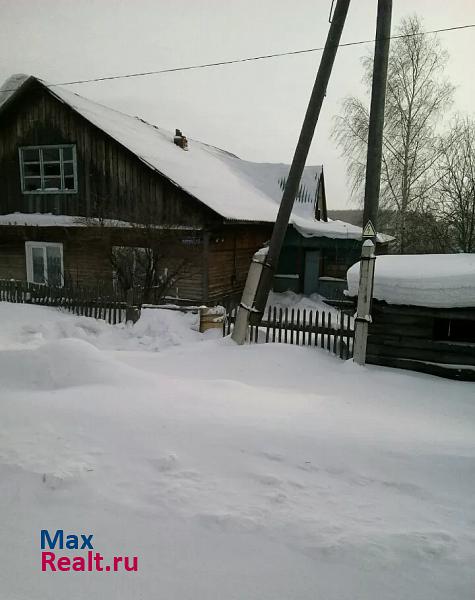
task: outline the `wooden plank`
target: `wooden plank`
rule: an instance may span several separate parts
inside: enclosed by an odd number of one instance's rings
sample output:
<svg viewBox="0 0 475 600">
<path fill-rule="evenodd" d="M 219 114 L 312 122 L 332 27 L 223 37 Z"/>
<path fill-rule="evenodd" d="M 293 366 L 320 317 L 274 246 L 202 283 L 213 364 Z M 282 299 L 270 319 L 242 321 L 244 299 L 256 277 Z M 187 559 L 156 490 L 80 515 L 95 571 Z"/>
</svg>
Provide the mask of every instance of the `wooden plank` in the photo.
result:
<svg viewBox="0 0 475 600">
<path fill-rule="evenodd" d="M 322 311 L 322 328 L 320 344 L 321 348 L 324 348 L 325 345 L 324 334 L 323 330 L 325 330 L 325 327 L 326 315 L 325 311 Z"/>
<path fill-rule="evenodd" d="M 336 320 L 334 332 L 332 335 L 333 335 L 333 349 L 332 347 L 333 354 L 337 355 L 337 330 L 336 328 L 338 324 L 338 320 L 336 317 Z M 341 319 L 341 314 L 343 313 L 340 313 L 340 317 Z"/>
<path fill-rule="evenodd" d="M 318 345 L 318 341 L 319 321 L 319 311 L 317 310 L 315 314 L 315 328 L 314 326 L 315 331 L 314 336 L 314 346 L 316 346 Z"/>
<path fill-rule="evenodd" d="M 375 316 L 382 315 L 391 315 L 391 318 L 402 318 L 406 317 L 410 318 L 419 317 L 468 319 L 475 319 L 475 308 L 439 308 L 412 306 L 390 305 L 376 301 L 373 301 L 372 310 Z"/>
<path fill-rule="evenodd" d="M 389 357 L 370 354 L 367 355 L 367 363 L 396 368 L 400 368 L 429 374 L 455 380 L 475 382 L 475 370 L 462 367 L 458 369 L 444 366 L 443 364 L 429 364 L 423 361 L 403 359 L 395 357 Z"/>
<path fill-rule="evenodd" d="M 350 320 L 350 316 L 348 313 L 346 316 L 346 322 L 347 320 L 346 327 L 346 359 L 348 360 L 350 357 L 350 335 L 349 335 L 351 327 Z"/>
<path fill-rule="evenodd" d="M 343 327 L 344 315 L 342 312 L 340 315 L 340 326 L 338 335 L 339 341 L 339 356 L 342 360 L 343 358 Z"/>
<path fill-rule="evenodd" d="M 447 352 L 427 348 L 423 350 L 419 348 L 413 348 L 401 345 L 377 344 L 372 340 L 368 339 L 368 353 L 375 355 L 396 358 L 418 360 L 446 364 L 455 364 L 475 366 L 475 356 L 465 353 L 462 346 L 458 352 L 453 351 Z"/>
<path fill-rule="evenodd" d="M 391 335 L 380 336 L 368 335 L 368 343 L 384 346 L 396 346 L 402 348 L 418 349 L 422 353 L 426 351 L 432 351 L 447 354 L 462 354 L 468 357 L 475 357 L 475 344 L 467 343 L 458 343 L 447 341 L 442 341 L 426 339 L 417 339 Z"/>
<path fill-rule="evenodd" d="M 269 342 L 270 326 L 271 311 L 271 307 L 269 305 L 268 309 L 267 320 L 266 331 L 265 342 L 267 343 Z"/>
</svg>

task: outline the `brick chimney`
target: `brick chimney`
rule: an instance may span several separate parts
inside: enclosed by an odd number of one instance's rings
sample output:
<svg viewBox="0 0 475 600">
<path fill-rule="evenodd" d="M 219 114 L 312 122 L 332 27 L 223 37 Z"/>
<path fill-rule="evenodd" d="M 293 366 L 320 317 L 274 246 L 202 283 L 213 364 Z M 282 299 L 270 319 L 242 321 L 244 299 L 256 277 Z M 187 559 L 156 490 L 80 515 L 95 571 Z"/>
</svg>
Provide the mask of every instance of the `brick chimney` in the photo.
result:
<svg viewBox="0 0 475 600">
<path fill-rule="evenodd" d="M 177 129 L 176 130 L 174 138 L 174 144 L 178 146 L 184 150 L 188 150 L 188 142 L 186 137 L 182 134 L 181 130 Z"/>
</svg>

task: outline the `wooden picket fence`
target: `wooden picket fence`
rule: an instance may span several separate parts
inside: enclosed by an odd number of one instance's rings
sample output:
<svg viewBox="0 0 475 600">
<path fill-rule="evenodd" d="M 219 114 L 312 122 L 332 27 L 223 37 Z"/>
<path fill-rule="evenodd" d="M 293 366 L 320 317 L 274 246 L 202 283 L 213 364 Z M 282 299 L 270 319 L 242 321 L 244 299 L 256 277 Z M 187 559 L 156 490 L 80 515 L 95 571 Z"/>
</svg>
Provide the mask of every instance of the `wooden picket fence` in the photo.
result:
<svg viewBox="0 0 475 600">
<path fill-rule="evenodd" d="M 103 292 L 99 289 L 75 287 L 57 287 L 35 284 L 23 281 L 0 280 L 0 300 L 15 303 L 25 303 L 59 307 L 77 315 L 91 317 L 104 320 L 111 324 L 116 324 L 126 320 L 126 310 L 128 305 L 124 298 L 110 293 Z"/>
<path fill-rule="evenodd" d="M 251 343 L 285 343 L 306 346 L 321 347 L 345 360 L 353 357 L 354 333 L 351 316 L 340 311 L 337 317 L 329 311 L 307 310 L 280 308 L 269 306 L 263 319 L 259 325 L 250 325 L 248 338 Z M 229 335 L 232 331 L 237 313 L 237 306 L 227 309 L 227 314 L 223 327 L 223 336 Z"/>
</svg>

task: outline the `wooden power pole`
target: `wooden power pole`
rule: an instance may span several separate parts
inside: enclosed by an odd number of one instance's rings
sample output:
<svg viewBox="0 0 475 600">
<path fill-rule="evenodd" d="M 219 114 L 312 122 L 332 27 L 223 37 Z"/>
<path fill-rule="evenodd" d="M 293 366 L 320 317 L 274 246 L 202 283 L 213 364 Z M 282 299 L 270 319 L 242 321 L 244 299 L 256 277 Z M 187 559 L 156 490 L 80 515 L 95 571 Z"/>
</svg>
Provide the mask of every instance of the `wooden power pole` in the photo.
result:
<svg viewBox="0 0 475 600">
<path fill-rule="evenodd" d="M 324 98 L 349 7 L 350 0 L 337 0 L 336 5 L 314 85 L 286 183 L 267 254 L 253 259 L 238 313 L 232 337 L 237 343 L 241 344 L 245 341 L 249 322 L 258 323 L 262 319 L 286 232 L 290 216 L 303 172 Z"/>
<path fill-rule="evenodd" d="M 358 364 L 364 365 L 366 361 L 366 352 L 368 329 L 371 318 L 371 306 L 374 272 L 374 250 L 376 243 L 382 157 L 385 102 L 391 28 L 392 6 L 392 0 L 378 0 L 376 32 L 371 100 L 369 124 L 367 158 L 366 167 L 363 221 L 363 243 L 361 259 L 357 312 L 355 320 L 355 334 L 354 361 Z"/>
</svg>

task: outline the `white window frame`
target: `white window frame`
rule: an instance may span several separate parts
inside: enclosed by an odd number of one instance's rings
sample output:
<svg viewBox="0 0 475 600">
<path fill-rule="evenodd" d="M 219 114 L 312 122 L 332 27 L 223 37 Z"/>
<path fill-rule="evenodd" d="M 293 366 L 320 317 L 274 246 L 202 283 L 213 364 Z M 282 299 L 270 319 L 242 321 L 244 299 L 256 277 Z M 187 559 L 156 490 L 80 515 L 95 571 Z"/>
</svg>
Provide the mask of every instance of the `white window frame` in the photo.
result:
<svg viewBox="0 0 475 600">
<path fill-rule="evenodd" d="M 27 281 L 39 285 L 48 285 L 47 261 L 46 250 L 47 247 L 56 247 L 60 249 L 61 267 L 61 282 L 60 287 L 63 287 L 64 283 L 64 271 L 63 248 L 63 243 L 43 242 L 31 242 L 25 242 L 26 269 L 27 273 Z M 34 282 L 33 261 L 33 256 L 32 249 L 34 248 L 39 248 L 43 249 L 44 279 L 46 283 L 40 284 Z"/>
<path fill-rule="evenodd" d="M 78 192 L 77 168 L 77 161 L 76 146 L 73 144 L 61 144 L 57 145 L 47 145 L 25 146 L 19 148 L 19 157 L 21 184 L 22 194 L 74 194 Z M 44 183 L 46 179 L 59 176 L 48 176 L 44 174 L 44 164 L 59 164 L 60 168 L 60 189 L 54 190 L 44 189 Z M 74 189 L 64 189 L 65 181 L 64 164 L 72 164 L 73 170 Z M 59 149 L 59 161 L 44 161 L 43 156 L 43 150 Z M 24 168 L 25 164 L 39 164 L 40 168 L 40 176 L 26 176 Z M 26 150 L 38 150 L 39 157 L 39 161 L 24 161 L 24 152 Z M 25 183 L 28 178 L 40 179 L 41 188 L 34 190 L 27 190 Z M 72 149 L 72 158 L 69 160 L 64 160 L 63 155 L 63 149 Z M 70 177 L 72 175 L 65 175 Z"/>
</svg>

